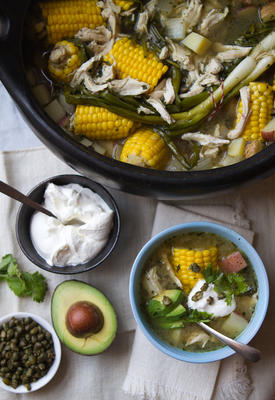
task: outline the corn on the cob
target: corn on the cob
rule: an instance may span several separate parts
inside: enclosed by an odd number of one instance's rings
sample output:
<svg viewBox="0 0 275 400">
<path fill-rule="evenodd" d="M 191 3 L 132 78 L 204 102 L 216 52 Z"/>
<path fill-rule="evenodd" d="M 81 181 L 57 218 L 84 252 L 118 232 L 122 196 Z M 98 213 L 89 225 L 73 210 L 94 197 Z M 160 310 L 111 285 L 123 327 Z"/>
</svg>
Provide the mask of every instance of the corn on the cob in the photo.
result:
<svg viewBox="0 0 275 400">
<path fill-rule="evenodd" d="M 50 73 L 54 79 L 63 82 L 68 82 L 72 79 L 72 74 L 81 64 L 81 56 L 79 48 L 69 41 L 63 40 L 64 41 L 57 42 L 49 57 L 48 68 Z"/>
<path fill-rule="evenodd" d="M 100 107 L 77 105 L 73 120 L 74 133 L 78 135 L 83 135 L 91 139 L 109 140 L 114 139 L 112 140 L 124 138 L 128 136 L 132 130 L 134 126 L 134 122 L 130 120 L 121 117 L 111 112 L 104 108 Z"/>
<path fill-rule="evenodd" d="M 272 87 L 266 83 L 258 82 L 252 82 L 249 84 L 250 88 L 250 107 L 251 113 L 249 117 L 244 130 L 241 136 L 247 141 L 258 140 L 263 141 L 261 134 L 261 132 L 266 125 L 271 119 L 271 115 L 273 104 L 273 98 Z M 240 121 L 243 109 L 241 100 L 238 107 L 237 123 Z"/>
<path fill-rule="evenodd" d="M 123 0 L 114 0 L 114 3 L 118 6 L 120 6 L 122 10 L 127 11 L 134 3 L 133 1 Z"/>
<path fill-rule="evenodd" d="M 168 148 L 162 138 L 156 133 L 148 129 L 141 129 L 137 131 L 127 139 L 123 147 L 120 158 L 121 161 L 134 165 L 156 169 L 160 169 L 164 168 L 170 156 Z"/>
<path fill-rule="evenodd" d="M 150 51 L 144 52 L 143 47 L 129 39 L 130 38 L 122 38 L 117 41 L 110 52 L 105 57 L 105 61 L 109 61 L 112 65 L 115 61 L 119 78 L 122 79 L 129 77 L 147 83 L 151 86 L 151 89 L 155 87 L 163 74 L 167 71 L 168 67 L 160 62 L 154 53 Z"/>
<path fill-rule="evenodd" d="M 188 294 L 192 289 L 195 285 L 199 279 L 203 279 L 203 275 L 200 271 L 208 266 L 210 262 L 214 268 L 218 267 L 217 266 L 217 262 L 218 250 L 215 246 L 210 248 L 202 251 L 191 250 L 184 248 L 173 248 L 171 258 L 171 263 L 176 275 L 181 282 L 186 293 Z M 194 272 L 197 268 L 198 272 Z M 196 267 L 199 266 L 200 268 Z"/>
<path fill-rule="evenodd" d="M 43 16 L 46 21 L 46 25 L 49 43 L 53 44 L 65 37 L 73 37 L 81 28 L 86 27 L 93 29 L 98 26 L 104 23 L 100 8 L 96 4 L 97 0 L 50 0 L 48 1 L 39 3 Z"/>
</svg>

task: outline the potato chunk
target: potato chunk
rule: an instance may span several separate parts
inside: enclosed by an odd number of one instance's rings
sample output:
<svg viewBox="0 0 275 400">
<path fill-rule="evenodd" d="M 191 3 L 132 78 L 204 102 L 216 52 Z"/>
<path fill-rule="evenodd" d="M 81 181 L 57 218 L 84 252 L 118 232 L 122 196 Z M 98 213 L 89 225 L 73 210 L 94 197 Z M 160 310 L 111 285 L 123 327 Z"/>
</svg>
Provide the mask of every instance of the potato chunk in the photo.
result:
<svg viewBox="0 0 275 400">
<path fill-rule="evenodd" d="M 212 42 L 203 36 L 194 32 L 192 32 L 184 39 L 182 43 L 187 47 L 199 55 L 203 55 L 209 48 L 212 44 Z"/>
</svg>

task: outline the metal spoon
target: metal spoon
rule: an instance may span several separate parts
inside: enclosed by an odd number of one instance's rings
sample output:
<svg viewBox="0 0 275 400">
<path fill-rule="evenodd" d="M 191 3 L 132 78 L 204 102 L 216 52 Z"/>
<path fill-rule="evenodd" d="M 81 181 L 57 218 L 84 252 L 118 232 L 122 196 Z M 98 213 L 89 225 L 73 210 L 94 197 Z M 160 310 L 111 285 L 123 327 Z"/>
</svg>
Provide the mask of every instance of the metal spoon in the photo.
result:
<svg viewBox="0 0 275 400">
<path fill-rule="evenodd" d="M 198 325 L 207 332 L 212 334 L 216 337 L 222 342 L 227 345 L 242 356 L 247 360 L 254 362 L 257 362 L 261 357 L 261 352 L 257 349 L 248 345 L 238 342 L 224 335 L 202 322 L 197 322 Z"/>
<path fill-rule="evenodd" d="M 25 195 L 11 186 L 7 184 L 2 181 L 0 181 L 0 192 L 1 192 L 9 197 L 22 203 L 30 207 L 47 215 L 51 217 L 53 217 L 57 219 L 57 217 L 48 210 Z"/>
</svg>

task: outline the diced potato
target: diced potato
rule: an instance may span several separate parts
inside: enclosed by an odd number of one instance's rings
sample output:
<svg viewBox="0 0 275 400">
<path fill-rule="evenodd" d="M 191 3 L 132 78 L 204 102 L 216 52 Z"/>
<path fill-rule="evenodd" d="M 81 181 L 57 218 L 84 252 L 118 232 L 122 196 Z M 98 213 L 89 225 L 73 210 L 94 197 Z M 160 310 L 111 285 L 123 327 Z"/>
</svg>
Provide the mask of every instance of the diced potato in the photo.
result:
<svg viewBox="0 0 275 400">
<path fill-rule="evenodd" d="M 221 327 L 221 332 L 227 336 L 231 338 L 235 338 L 236 337 L 247 327 L 248 323 L 246 319 L 242 316 L 236 312 L 232 312 L 229 316 L 224 322 Z"/>
<path fill-rule="evenodd" d="M 59 102 L 56 99 L 51 102 L 45 107 L 44 108 L 45 112 L 56 122 L 58 123 L 66 114 L 65 110 L 64 109 Z"/>
<path fill-rule="evenodd" d="M 236 298 L 237 310 L 240 314 L 242 314 L 248 319 L 250 319 L 251 318 L 254 311 L 257 300 L 257 295 L 255 294 L 252 296 L 240 296 Z"/>
<path fill-rule="evenodd" d="M 50 91 L 46 85 L 42 84 L 35 85 L 32 89 L 33 94 L 39 103 L 43 106 L 44 106 L 50 102 L 51 100 L 51 98 Z"/>
<path fill-rule="evenodd" d="M 193 32 L 192 32 L 184 39 L 182 43 L 187 47 L 199 55 L 203 55 L 210 47 L 212 44 L 212 42 L 203 36 L 197 33 Z"/>
<path fill-rule="evenodd" d="M 264 148 L 264 144 L 258 140 L 256 139 L 249 143 L 247 144 L 245 148 L 245 157 L 246 159 L 251 157 L 256 154 Z"/>
<path fill-rule="evenodd" d="M 246 141 L 242 138 L 238 138 L 233 140 L 232 140 L 228 147 L 228 155 L 232 157 L 240 157 L 244 155 Z"/>
<path fill-rule="evenodd" d="M 262 7 L 260 12 L 261 18 L 264 23 L 275 20 L 275 2 L 270 2 Z"/>
<path fill-rule="evenodd" d="M 220 161 L 219 166 L 221 167 L 225 167 L 239 162 L 244 158 L 242 157 L 233 157 L 229 155 L 227 155 Z"/>
<path fill-rule="evenodd" d="M 266 141 L 275 141 L 275 116 L 264 128 L 261 134 L 262 134 L 262 138 Z"/>
</svg>

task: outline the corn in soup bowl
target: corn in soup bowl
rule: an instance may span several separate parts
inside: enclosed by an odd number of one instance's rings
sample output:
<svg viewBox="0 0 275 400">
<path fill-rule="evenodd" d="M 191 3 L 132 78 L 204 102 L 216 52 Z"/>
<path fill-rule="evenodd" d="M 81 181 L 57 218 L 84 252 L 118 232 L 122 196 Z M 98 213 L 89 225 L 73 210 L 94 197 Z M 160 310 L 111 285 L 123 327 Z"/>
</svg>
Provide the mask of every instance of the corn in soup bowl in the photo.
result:
<svg viewBox="0 0 275 400">
<path fill-rule="evenodd" d="M 202 330 L 195 322 L 204 321 L 218 331 L 243 343 L 248 344 L 260 328 L 268 308 L 269 288 L 265 268 L 257 252 L 246 239 L 234 231 L 222 225 L 206 222 L 192 222 L 186 224 L 176 225 L 161 232 L 148 241 L 138 254 L 132 268 L 129 286 L 130 299 L 134 316 L 143 333 L 154 346 L 167 355 L 182 361 L 197 363 L 206 363 L 223 359 L 235 353 L 233 350 Z"/>
</svg>

